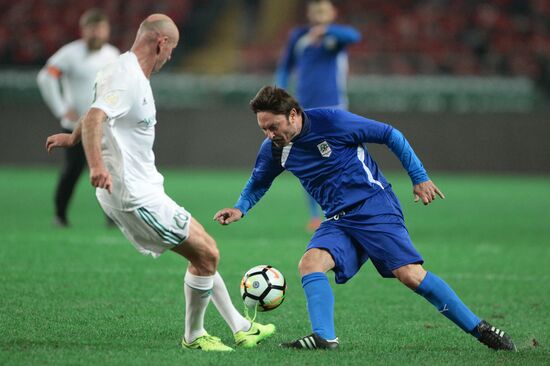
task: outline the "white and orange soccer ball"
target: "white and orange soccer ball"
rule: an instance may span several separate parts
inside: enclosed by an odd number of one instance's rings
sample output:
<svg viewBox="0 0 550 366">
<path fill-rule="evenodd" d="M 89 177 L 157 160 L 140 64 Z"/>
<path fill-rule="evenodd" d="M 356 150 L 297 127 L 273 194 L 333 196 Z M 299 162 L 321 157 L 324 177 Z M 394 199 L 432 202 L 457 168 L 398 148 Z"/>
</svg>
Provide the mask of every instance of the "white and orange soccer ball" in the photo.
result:
<svg viewBox="0 0 550 366">
<path fill-rule="evenodd" d="M 259 265 L 248 270 L 242 278 L 240 286 L 241 296 L 245 304 L 248 309 L 255 309 L 261 312 L 269 311 L 274 309 L 281 305 L 284 300 L 287 286 L 286 281 L 281 272 L 269 265 Z"/>
</svg>

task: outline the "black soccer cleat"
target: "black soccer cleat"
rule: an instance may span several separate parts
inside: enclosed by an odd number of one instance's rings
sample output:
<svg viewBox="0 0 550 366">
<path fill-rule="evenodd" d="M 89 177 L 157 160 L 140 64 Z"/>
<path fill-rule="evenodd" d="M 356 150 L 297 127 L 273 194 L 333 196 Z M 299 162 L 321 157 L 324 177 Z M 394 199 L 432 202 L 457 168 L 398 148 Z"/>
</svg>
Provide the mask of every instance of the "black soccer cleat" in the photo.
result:
<svg viewBox="0 0 550 366">
<path fill-rule="evenodd" d="M 486 321 L 482 320 L 477 326 L 476 329 L 480 336 L 479 341 L 488 347 L 497 350 L 507 350 L 518 351 L 510 336 L 503 331 L 493 326 Z"/>
<path fill-rule="evenodd" d="M 318 349 L 331 350 L 337 350 L 339 347 L 339 341 L 337 337 L 333 340 L 326 340 L 319 336 L 315 333 L 298 339 L 290 342 L 285 342 L 280 344 L 280 347 L 284 348 L 305 349 L 314 350 Z"/>
</svg>

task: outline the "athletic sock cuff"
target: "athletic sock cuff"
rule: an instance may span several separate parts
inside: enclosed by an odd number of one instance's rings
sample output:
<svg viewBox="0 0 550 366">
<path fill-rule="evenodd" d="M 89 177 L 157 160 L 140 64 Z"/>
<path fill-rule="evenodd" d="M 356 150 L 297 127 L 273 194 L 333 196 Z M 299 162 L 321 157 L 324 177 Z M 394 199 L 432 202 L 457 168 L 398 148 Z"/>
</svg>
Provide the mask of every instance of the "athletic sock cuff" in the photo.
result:
<svg viewBox="0 0 550 366">
<path fill-rule="evenodd" d="M 422 296 L 426 296 L 425 295 L 430 293 L 433 289 L 433 275 L 428 271 L 426 275 L 420 284 L 415 291 L 418 294 Z"/>
<path fill-rule="evenodd" d="M 309 283 L 314 281 L 323 280 L 328 281 L 328 278 L 325 273 L 321 272 L 314 272 L 306 275 L 302 277 L 301 281 L 302 283 L 302 287 L 304 287 Z"/>
<path fill-rule="evenodd" d="M 192 288 L 199 290 L 205 291 L 213 289 L 214 276 L 200 276 L 194 275 L 187 271 L 185 275 L 184 280 L 185 284 Z"/>
</svg>

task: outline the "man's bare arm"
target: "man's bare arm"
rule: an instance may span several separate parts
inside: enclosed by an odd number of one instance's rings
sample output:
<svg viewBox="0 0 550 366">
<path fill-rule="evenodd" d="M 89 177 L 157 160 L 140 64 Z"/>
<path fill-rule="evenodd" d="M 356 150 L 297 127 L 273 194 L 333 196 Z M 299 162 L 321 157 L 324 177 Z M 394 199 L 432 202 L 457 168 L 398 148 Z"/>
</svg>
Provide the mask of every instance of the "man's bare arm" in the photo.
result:
<svg viewBox="0 0 550 366">
<path fill-rule="evenodd" d="M 101 109 L 95 108 L 91 108 L 81 121 L 79 125 L 82 142 L 90 171 L 90 182 L 94 187 L 106 189 L 111 193 L 112 191 L 112 182 L 110 174 L 104 164 L 101 152 L 101 142 L 103 131 L 103 122 L 107 120 L 107 115 Z"/>
</svg>

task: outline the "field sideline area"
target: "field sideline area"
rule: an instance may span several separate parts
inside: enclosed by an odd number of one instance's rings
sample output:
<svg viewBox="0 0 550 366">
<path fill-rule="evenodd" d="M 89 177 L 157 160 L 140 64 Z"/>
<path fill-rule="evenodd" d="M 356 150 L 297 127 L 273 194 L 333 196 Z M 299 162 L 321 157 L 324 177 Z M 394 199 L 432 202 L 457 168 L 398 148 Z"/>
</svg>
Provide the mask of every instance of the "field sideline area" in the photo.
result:
<svg viewBox="0 0 550 366">
<path fill-rule="evenodd" d="M 2 209 L 0 224 L 0 365 L 264 365 L 483 365 L 548 365 L 550 359 L 550 177 L 463 175 L 431 172 L 432 179 L 448 197 L 428 207 L 413 204 L 410 183 L 405 173 L 387 174 L 402 203 L 411 237 L 426 261 L 425 266 L 447 281 L 475 313 L 509 332 L 519 348 L 519 353 L 495 352 L 486 348 L 441 316 L 429 303 L 394 280 L 382 280 L 369 262 L 347 285 L 335 287 L 336 307 L 336 329 L 341 341 L 341 350 L 333 353 L 281 350 L 277 344 L 310 333 L 305 302 L 296 267 L 310 235 L 304 231 L 307 215 L 304 195 L 296 179 L 287 174 L 280 177 L 261 203 L 243 221 L 223 228 L 211 220 L 217 209 L 233 205 L 248 176 L 246 171 L 163 170 L 167 193 L 191 212 L 217 240 L 221 253 L 220 272 L 224 277 L 235 304 L 240 308 L 239 281 L 243 273 L 256 264 L 272 264 L 284 273 L 288 283 L 287 297 L 280 309 L 257 316 L 260 322 L 273 322 L 278 328 L 276 335 L 255 349 L 221 355 L 181 350 L 178 345 L 183 329 L 184 305 L 182 288 L 186 262 L 175 254 L 167 253 L 156 260 L 140 255 L 116 229 L 106 228 L 104 218 L 84 175 L 74 199 L 70 216 L 72 228 L 60 229 L 52 225 L 53 210 L 52 193 L 58 170 L 47 168 L 26 169 L 2 167 L 0 171 L 0 190 Z M 206 316 L 206 330 L 232 345 L 233 340 L 230 331 L 211 303 Z"/>
</svg>

